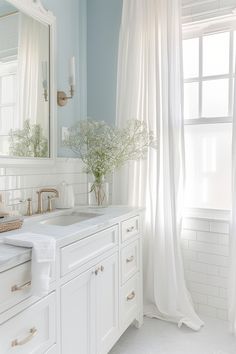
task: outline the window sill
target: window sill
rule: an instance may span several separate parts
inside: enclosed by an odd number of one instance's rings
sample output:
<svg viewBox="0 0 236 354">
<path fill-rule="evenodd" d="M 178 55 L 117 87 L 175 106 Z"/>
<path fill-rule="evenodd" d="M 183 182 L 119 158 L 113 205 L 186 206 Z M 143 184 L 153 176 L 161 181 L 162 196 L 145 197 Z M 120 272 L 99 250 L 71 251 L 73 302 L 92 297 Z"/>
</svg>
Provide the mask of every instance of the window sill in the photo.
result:
<svg viewBox="0 0 236 354">
<path fill-rule="evenodd" d="M 229 210 L 210 209 L 192 208 L 186 208 L 184 211 L 184 218 L 192 218 L 209 220 L 213 220 L 229 222 L 230 221 L 231 211 Z"/>
</svg>

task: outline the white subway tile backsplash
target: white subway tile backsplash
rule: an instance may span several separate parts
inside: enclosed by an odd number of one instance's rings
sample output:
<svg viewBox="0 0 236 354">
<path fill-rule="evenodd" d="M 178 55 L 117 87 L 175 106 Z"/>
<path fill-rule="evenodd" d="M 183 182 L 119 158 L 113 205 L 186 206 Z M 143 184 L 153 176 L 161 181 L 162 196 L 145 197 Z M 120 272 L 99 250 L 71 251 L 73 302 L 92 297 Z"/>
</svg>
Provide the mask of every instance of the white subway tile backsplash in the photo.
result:
<svg viewBox="0 0 236 354">
<path fill-rule="evenodd" d="M 196 272 L 208 274 L 214 275 L 218 275 L 219 273 L 219 269 L 218 267 L 213 265 L 209 265 L 204 263 L 192 261 L 190 263 L 189 269 Z"/>
<path fill-rule="evenodd" d="M 229 268 L 227 268 L 221 267 L 219 270 L 219 276 L 224 278 L 228 278 L 229 276 Z"/>
<path fill-rule="evenodd" d="M 227 321 L 228 319 L 228 314 L 227 310 L 217 309 L 217 318 L 221 319 L 222 320 Z"/>
<path fill-rule="evenodd" d="M 183 249 L 188 249 L 189 247 L 189 241 L 187 240 L 181 239 L 181 245 Z"/>
<path fill-rule="evenodd" d="M 182 235 L 181 234 L 182 239 L 191 240 L 196 240 L 196 233 L 197 235 L 196 231 L 190 230 L 183 230 Z"/>
<path fill-rule="evenodd" d="M 184 259 L 189 260 L 197 260 L 197 252 L 191 250 L 185 249 L 182 250 L 182 251 Z"/>
<path fill-rule="evenodd" d="M 219 234 L 219 244 L 226 245 L 228 246 L 229 244 L 229 234 Z"/>
<path fill-rule="evenodd" d="M 197 231 L 210 231 L 210 225 L 209 221 L 200 219 L 192 218 L 185 218 L 183 221 L 183 229 L 185 229 Z"/>
<path fill-rule="evenodd" d="M 208 305 L 209 305 L 216 308 L 221 309 L 222 309 L 226 310 L 227 308 L 227 301 L 225 299 L 217 297 L 209 296 L 208 297 Z"/>
<path fill-rule="evenodd" d="M 222 299 L 223 298 L 227 299 L 228 295 L 227 289 L 223 288 L 220 288 L 219 291 L 219 295 Z"/>
<path fill-rule="evenodd" d="M 199 304 L 198 306 L 198 310 L 200 314 L 205 315 L 207 316 L 216 318 L 217 316 L 217 309 L 208 305 Z"/>
<path fill-rule="evenodd" d="M 191 281 L 199 283 L 207 284 L 207 275 L 202 273 L 194 272 L 190 271 L 186 271 L 186 276 L 189 281 Z"/>
<path fill-rule="evenodd" d="M 229 222 L 218 220 L 202 219 L 190 217 L 184 220 L 184 229 L 182 233 L 182 249 L 186 279 L 187 284 L 193 299 L 196 310 L 201 314 L 226 320 L 227 318 L 227 297 L 229 262 Z"/>
<path fill-rule="evenodd" d="M 202 294 L 193 292 L 191 294 L 193 301 L 197 304 L 206 304 L 208 303 L 208 299 L 207 295 Z"/>
<path fill-rule="evenodd" d="M 39 188 L 44 187 L 55 187 L 63 181 L 73 186 L 75 195 L 76 203 L 83 205 L 87 204 L 87 176 L 83 171 L 83 164 L 77 159 L 70 159 L 58 158 L 54 164 L 49 166 L 41 166 L 27 167 L 25 166 L 9 167 L 2 169 L 0 167 L 0 190 L 7 205 L 11 206 L 15 210 L 19 210 L 24 213 L 26 208 L 24 203 L 20 204 L 20 200 L 24 200 L 29 197 L 33 198 L 33 206 L 35 210 L 37 197 L 36 193 Z"/>
<path fill-rule="evenodd" d="M 197 240 L 201 242 L 212 243 L 218 244 L 219 242 L 219 238 L 218 234 L 213 233 L 209 232 L 204 232 L 198 231 L 197 234 Z"/>
<path fill-rule="evenodd" d="M 229 252 L 229 248 L 227 246 L 214 244 L 206 243 L 195 241 L 189 241 L 189 249 L 201 252 L 218 255 L 227 256 L 228 256 Z"/>
<path fill-rule="evenodd" d="M 217 287 L 227 288 L 228 286 L 228 280 L 224 278 L 217 276 L 207 275 L 207 284 L 209 284 L 213 286 L 219 286 Z"/>
<path fill-rule="evenodd" d="M 209 254 L 205 253 L 198 253 L 197 257 L 198 261 L 209 264 L 216 265 L 220 266 L 227 267 L 229 263 L 229 258 L 224 256 L 214 255 Z"/>
<path fill-rule="evenodd" d="M 213 232 L 227 234 L 229 233 L 229 223 L 227 222 L 219 222 L 215 221 L 213 222 L 214 221 L 210 222 L 210 231 Z"/>
<path fill-rule="evenodd" d="M 219 296 L 219 289 L 220 288 L 209 285 L 193 282 L 189 281 L 188 283 L 188 287 L 190 291 L 195 292 L 202 294 L 210 295 L 215 296 Z"/>
</svg>

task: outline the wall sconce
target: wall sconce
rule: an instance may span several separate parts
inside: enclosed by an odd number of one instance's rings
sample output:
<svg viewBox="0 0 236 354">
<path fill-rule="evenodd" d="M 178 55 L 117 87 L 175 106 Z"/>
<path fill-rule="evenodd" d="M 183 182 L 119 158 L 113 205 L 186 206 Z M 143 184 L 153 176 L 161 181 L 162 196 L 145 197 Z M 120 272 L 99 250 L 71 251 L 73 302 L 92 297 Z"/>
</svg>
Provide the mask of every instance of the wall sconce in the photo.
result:
<svg viewBox="0 0 236 354">
<path fill-rule="evenodd" d="M 43 94 L 45 102 L 48 102 L 48 73 L 47 62 L 45 61 L 43 62 L 42 63 L 42 76 L 43 80 L 42 82 L 43 90 Z"/>
<path fill-rule="evenodd" d="M 57 94 L 57 101 L 58 105 L 62 107 L 66 105 L 68 101 L 68 100 L 73 98 L 75 93 L 75 58 L 74 56 L 70 59 L 69 72 L 69 80 L 70 90 L 70 94 L 68 95 L 63 91 L 58 91 Z"/>
</svg>

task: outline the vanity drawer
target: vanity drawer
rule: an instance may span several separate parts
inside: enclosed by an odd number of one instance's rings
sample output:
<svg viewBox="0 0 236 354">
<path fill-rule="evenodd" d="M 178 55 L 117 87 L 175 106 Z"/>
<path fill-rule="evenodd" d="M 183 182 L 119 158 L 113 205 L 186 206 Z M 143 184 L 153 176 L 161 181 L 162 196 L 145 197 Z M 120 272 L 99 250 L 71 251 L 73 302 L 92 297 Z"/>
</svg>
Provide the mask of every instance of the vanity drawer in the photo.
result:
<svg viewBox="0 0 236 354">
<path fill-rule="evenodd" d="M 1 273 L 0 274 L 0 289 L 1 287 L 0 296 L 0 312 L 2 312 L 22 301 L 30 296 L 31 265 L 30 261 L 10 269 Z"/>
<path fill-rule="evenodd" d="M 139 241 L 137 240 L 133 242 L 121 250 L 121 263 L 122 279 L 122 283 L 124 283 L 134 275 L 139 269 Z"/>
<path fill-rule="evenodd" d="M 122 287 L 121 292 L 121 314 L 122 328 L 129 326 L 137 316 L 139 307 L 139 276 L 138 274 L 132 278 Z"/>
<path fill-rule="evenodd" d="M 79 267 L 90 260 L 111 249 L 118 244 L 118 227 L 117 225 L 100 232 L 99 232 L 84 239 L 74 243 L 61 249 L 61 276 L 63 276 Z"/>
<path fill-rule="evenodd" d="M 124 221 L 121 223 L 122 227 L 121 228 L 122 238 L 122 242 L 124 242 L 132 237 L 136 235 L 140 232 L 140 221 L 139 216 L 136 216 Z"/>
<path fill-rule="evenodd" d="M 46 352 L 55 342 L 55 328 L 56 324 L 55 317 L 55 295 L 51 294 L 42 300 L 28 308 L 16 316 L 7 321 L 0 326 L 0 354 L 41 354 Z"/>
</svg>

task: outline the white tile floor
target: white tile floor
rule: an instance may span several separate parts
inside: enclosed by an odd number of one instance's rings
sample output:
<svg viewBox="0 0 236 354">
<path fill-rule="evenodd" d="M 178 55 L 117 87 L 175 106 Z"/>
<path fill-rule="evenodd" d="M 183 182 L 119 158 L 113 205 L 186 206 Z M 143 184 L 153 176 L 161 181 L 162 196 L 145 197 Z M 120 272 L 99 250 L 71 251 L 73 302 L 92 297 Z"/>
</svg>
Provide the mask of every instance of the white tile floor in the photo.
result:
<svg viewBox="0 0 236 354">
<path fill-rule="evenodd" d="M 123 335 L 110 354 L 236 354 L 236 337 L 234 337 L 228 333 L 227 323 L 219 320 L 207 318 L 202 318 L 205 322 L 205 327 L 199 332 L 193 332 L 184 326 L 179 329 L 176 325 L 154 319 L 145 319 L 144 324 L 139 330 L 131 326 Z"/>
</svg>

